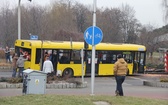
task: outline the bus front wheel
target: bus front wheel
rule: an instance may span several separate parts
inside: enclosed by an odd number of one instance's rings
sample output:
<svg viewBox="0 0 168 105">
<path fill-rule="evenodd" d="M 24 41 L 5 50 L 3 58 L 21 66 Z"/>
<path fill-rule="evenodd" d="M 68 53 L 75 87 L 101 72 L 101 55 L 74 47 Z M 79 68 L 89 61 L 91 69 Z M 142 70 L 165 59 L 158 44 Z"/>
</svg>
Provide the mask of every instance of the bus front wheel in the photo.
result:
<svg viewBox="0 0 168 105">
<path fill-rule="evenodd" d="M 63 77 L 68 78 L 72 77 L 73 75 L 73 70 L 70 68 L 66 68 L 63 72 Z"/>
</svg>

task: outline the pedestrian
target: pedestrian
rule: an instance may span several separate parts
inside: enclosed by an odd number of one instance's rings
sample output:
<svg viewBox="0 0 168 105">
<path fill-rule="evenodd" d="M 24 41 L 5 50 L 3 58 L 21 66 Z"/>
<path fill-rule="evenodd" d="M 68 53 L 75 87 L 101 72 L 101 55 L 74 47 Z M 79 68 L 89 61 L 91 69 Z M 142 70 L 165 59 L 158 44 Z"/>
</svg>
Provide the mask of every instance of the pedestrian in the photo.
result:
<svg viewBox="0 0 168 105">
<path fill-rule="evenodd" d="M 16 63 L 18 59 L 17 53 L 14 53 L 12 57 L 13 61 L 12 62 L 12 68 L 13 70 L 12 77 L 16 77 L 17 67 Z"/>
<path fill-rule="evenodd" d="M 7 45 L 4 51 L 5 52 L 6 64 L 7 62 L 11 63 L 10 54 L 10 50 L 8 46 Z"/>
<path fill-rule="evenodd" d="M 57 53 L 55 50 L 52 55 L 52 57 L 51 61 L 53 65 L 54 70 L 54 74 L 57 74 L 57 64 L 58 60 Z"/>
<path fill-rule="evenodd" d="M 49 60 L 49 56 L 47 56 L 46 59 L 43 64 L 43 72 L 47 73 L 47 76 L 50 76 L 54 71 L 52 62 Z"/>
<path fill-rule="evenodd" d="M 23 77 L 24 63 L 27 59 L 28 61 L 28 58 L 24 58 L 24 55 L 20 55 L 20 56 L 17 61 L 16 64 L 19 70 L 18 77 Z"/>
<path fill-rule="evenodd" d="M 114 74 L 116 81 L 116 92 L 115 90 L 116 96 L 124 96 L 122 85 L 123 81 L 124 82 L 128 69 L 126 61 L 124 59 L 120 53 L 117 57 L 117 60 L 114 65 Z"/>
</svg>

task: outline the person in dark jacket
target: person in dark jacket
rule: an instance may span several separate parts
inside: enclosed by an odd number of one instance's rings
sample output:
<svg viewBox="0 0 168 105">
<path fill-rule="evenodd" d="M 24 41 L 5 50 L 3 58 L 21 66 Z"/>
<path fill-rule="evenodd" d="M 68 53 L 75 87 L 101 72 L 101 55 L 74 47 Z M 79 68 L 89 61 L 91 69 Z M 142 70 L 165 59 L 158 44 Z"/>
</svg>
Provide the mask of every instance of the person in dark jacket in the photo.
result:
<svg viewBox="0 0 168 105">
<path fill-rule="evenodd" d="M 9 63 L 11 63 L 10 54 L 10 50 L 8 46 L 6 46 L 5 50 L 3 51 L 5 51 L 6 63 L 9 61 Z"/>
<path fill-rule="evenodd" d="M 115 62 L 114 67 L 114 74 L 116 81 L 116 85 L 117 83 L 115 94 L 116 92 L 116 96 L 123 96 L 124 95 L 122 85 L 123 81 L 124 82 L 128 69 L 126 61 L 124 60 L 121 54 L 120 54 L 116 57 L 119 59 Z"/>
</svg>

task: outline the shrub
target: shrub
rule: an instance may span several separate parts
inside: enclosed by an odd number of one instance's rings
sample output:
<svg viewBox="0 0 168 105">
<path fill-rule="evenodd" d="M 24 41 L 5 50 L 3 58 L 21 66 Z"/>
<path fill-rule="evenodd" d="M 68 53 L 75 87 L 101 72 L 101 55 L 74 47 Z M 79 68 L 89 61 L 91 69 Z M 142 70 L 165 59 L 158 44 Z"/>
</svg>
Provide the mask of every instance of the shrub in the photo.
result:
<svg viewBox="0 0 168 105">
<path fill-rule="evenodd" d="M 168 77 L 166 77 L 162 76 L 161 78 L 160 76 L 160 82 L 168 82 Z"/>
<path fill-rule="evenodd" d="M 6 77 L 1 77 L 0 80 L 0 82 L 8 82 L 8 78 Z"/>
<path fill-rule="evenodd" d="M 164 64 L 159 64 L 150 63 L 146 64 L 147 69 L 153 68 L 158 69 L 164 69 Z"/>
<path fill-rule="evenodd" d="M 158 64 L 156 68 L 159 69 L 164 69 L 164 67 L 165 69 L 164 64 Z"/>
<path fill-rule="evenodd" d="M 22 83 L 23 81 L 23 79 L 21 78 L 9 78 L 7 82 L 12 83 Z"/>
<path fill-rule="evenodd" d="M 23 81 L 23 79 L 21 78 L 13 78 L 5 77 L 1 77 L 0 80 L 0 82 L 4 82 L 13 83 L 22 83 Z"/>
<path fill-rule="evenodd" d="M 149 63 L 145 65 L 147 66 L 145 67 L 150 68 L 156 68 L 156 65 L 152 63 Z"/>
</svg>

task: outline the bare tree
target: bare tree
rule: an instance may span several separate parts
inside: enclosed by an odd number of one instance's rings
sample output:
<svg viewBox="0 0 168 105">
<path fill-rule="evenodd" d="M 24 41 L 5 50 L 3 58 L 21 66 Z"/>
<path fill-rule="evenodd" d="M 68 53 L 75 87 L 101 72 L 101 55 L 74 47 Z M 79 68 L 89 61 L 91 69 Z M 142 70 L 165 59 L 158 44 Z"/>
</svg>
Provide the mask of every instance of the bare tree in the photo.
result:
<svg viewBox="0 0 168 105">
<path fill-rule="evenodd" d="M 23 6 L 22 11 L 22 26 L 24 31 L 23 34 L 23 38 L 28 39 L 29 39 L 29 34 L 37 35 L 41 36 L 41 33 L 42 35 L 44 31 L 41 31 L 45 29 L 43 26 L 44 21 L 43 21 L 46 14 L 44 13 L 46 13 L 46 9 L 39 6 L 32 6 L 34 7 L 24 8 Z"/>
<path fill-rule="evenodd" d="M 86 25 L 87 17 L 86 18 L 87 14 L 85 13 L 88 13 L 88 9 L 83 5 L 78 3 L 76 3 L 74 7 L 74 13 L 76 18 L 75 19 L 76 25 L 77 23 L 77 28 L 78 32 L 80 32 L 84 33 L 85 29 L 86 29 Z"/>
<path fill-rule="evenodd" d="M 120 20 L 119 22 L 121 15 L 120 17 L 121 13 L 120 15 L 121 11 L 119 9 L 115 8 L 110 9 L 106 8 L 102 13 L 100 10 L 96 13 L 98 13 L 97 23 L 103 31 L 104 36 L 103 40 L 104 42 L 108 42 L 117 43 L 122 42 L 122 37 L 120 33 Z"/>
<path fill-rule="evenodd" d="M 1 23 L 0 28 L 1 40 L 0 38 L 1 42 L 1 46 L 5 46 L 7 45 L 11 47 L 13 47 L 12 45 L 14 42 L 16 37 L 15 35 L 17 34 L 15 30 L 16 30 L 16 22 L 12 21 L 15 19 L 16 19 L 14 12 L 11 12 L 13 11 L 9 9 L 9 4 L 6 4 L 5 6 L 1 8 L 0 15 L 0 25 Z"/>
<path fill-rule="evenodd" d="M 162 0 L 162 4 L 163 10 L 164 15 L 163 15 L 165 23 L 167 23 L 168 19 L 168 1 L 166 0 Z"/>
<path fill-rule="evenodd" d="M 77 40 L 82 41 L 83 37 L 83 34 L 87 27 L 91 26 L 93 22 L 93 11 L 91 7 L 92 6 L 86 6 L 79 3 L 78 2 L 74 3 L 73 0 L 53 0 L 50 6 L 44 7 L 37 5 L 32 6 L 22 5 L 21 8 L 21 19 L 22 29 L 21 31 L 22 39 L 29 39 L 29 34 L 39 35 L 39 39 L 50 40 L 70 40 L 70 38 L 73 38 L 73 40 Z M 102 29 L 103 33 L 103 42 L 109 42 L 116 43 L 123 42 L 136 43 L 138 38 L 140 25 L 137 20 L 134 16 L 135 11 L 128 5 L 123 5 L 122 8 L 107 8 L 103 9 L 98 7 L 96 12 L 97 18 L 96 25 Z M 7 5 L 6 7 L 0 9 L 0 32 L 1 36 L 6 39 L 0 39 L 0 40 L 4 47 L 7 44 L 11 46 L 15 45 L 14 44 L 14 41 L 17 39 L 17 8 L 13 9 L 9 9 Z"/>
<path fill-rule="evenodd" d="M 156 37 L 157 36 L 159 35 L 158 31 L 154 31 L 155 27 L 151 26 L 153 25 L 147 24 L 149 25 L 143 26 L 142 27 L 140 30 L 139 43 L 145 45 L 147 49 L 147 53 L 149 56 L 149 52 L 151 56 L 152 54 L 152 53 L 158 49 L 159 45 L 156 40 L 156 43 L 154 40 Z"/>
<path fill-rule="evenodd" d="M 135 17 L 135 10 L 127 4 L 126 5 L 122 5 L 121 9 L 122 13 L 120 23 L 121 21 L 122 34 L 123 32 L 122 36 L 123 34 L 123 42 L 134 43 L 135 43 L 135 42 L 137 35 L 136 33 L 138 33 L 137 30 L 139 26 L 138 21 Z"/>
<path fill-rule="evenodd" d="M 51 33 L 55 34 L 54 33 L 60 30 L 75 31 L 77 31 L 76 26 L 76 25 L 73 20 L 75 19 L 75 15 L 73 15 L 72 8 L 73 7 L 69 6 L 71 5 L 63 2 L 56 2 L 52 4 L 52 8 L 49 14 L 49 17 L 48 17 L 51 28 L 50 27 Z"/>
</svg>

